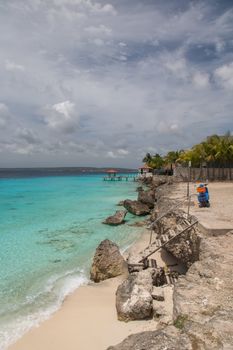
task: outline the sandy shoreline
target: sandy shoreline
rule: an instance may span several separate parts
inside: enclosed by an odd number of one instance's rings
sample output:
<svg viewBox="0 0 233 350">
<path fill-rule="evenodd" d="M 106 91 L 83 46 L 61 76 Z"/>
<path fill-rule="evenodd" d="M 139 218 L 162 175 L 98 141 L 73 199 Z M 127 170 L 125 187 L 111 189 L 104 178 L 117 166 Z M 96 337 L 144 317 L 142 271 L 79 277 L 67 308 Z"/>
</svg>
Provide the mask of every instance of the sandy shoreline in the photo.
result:
<svg viewBox="0 0 233 350">
<path fill-rule="evenodd" d="M 157 324 L 155 320 L 127 322 L 127 323 L 118 321 L 115 306 L 115 293 L 118 286 L 123 277 L 117 277 L 97 284 L 91 283 L 87 285 L 79 287 L 75 292 L 66 298 L 61 308 L 47 320 L 27 333 L 8 349 L 13 350 L 63 350 L 67 348 L 70 350 L 88 350 L 92 349 L 99 350 L 103 350 L 110 346 L 118 343 L 130 334 L 146 330 L 155 329 Z M 128 251 L 138 252 L 148 244 L 149 236 L 149 231 L 145 231 L 141 236 L 132 246 Z M 164 265 L 159 252 L 156 256 L 159 265 Z"/>
</svg>

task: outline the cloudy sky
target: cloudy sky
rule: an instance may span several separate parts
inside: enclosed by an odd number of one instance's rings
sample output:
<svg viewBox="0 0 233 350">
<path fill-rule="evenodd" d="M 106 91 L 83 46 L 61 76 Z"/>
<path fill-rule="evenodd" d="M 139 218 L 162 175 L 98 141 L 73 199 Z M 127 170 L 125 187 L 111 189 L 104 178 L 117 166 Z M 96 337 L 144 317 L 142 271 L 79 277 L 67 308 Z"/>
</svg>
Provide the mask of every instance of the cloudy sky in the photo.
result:
<svg viewBox="0 0 233 350">
<path fill-rule="evenodd" d="M 221 0 L 190 1 L 185 0 L 8 0 L 0 0 L 0 167 L 57 166 L 121 166 L 134 167 L 139 165 L 144 154 L 149 151 L 163 153 L 170 150 L 185 148 L 213 133 L 224 133 L 233 128 L 233 2 Z"/>
</svg>

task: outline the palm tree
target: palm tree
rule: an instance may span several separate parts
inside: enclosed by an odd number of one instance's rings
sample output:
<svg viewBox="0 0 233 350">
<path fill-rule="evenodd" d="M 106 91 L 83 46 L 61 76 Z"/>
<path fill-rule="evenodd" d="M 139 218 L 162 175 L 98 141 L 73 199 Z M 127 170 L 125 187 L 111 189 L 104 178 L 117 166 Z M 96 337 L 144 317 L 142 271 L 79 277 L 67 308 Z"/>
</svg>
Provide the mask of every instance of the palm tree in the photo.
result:
<svg viewBox="0 0 233 350">
<path fill-rule="evenodd" d="M 173 164 L 176 163 L 176 162 L 179 158 L 181 154 L 181 151 L 169 151 L 165 157 L 164 158 L 164 162 L 166 165 L 170 165 L 171 172 L 173 169 Z"/>
<path fill-rule="evenodd" d="M 152 157 L 150 153 L 147 153 L 145 157 L 143 158 L 143 162 L 147 164 L 152 160 Z"/>
<path fill-rule="evenodd" d="M 161 155 L 157 153 L 152 157 L 152 158 L 148 165 L 154 169 L 161 169 L 164 163 L 164 161 Z"/>
</svg>

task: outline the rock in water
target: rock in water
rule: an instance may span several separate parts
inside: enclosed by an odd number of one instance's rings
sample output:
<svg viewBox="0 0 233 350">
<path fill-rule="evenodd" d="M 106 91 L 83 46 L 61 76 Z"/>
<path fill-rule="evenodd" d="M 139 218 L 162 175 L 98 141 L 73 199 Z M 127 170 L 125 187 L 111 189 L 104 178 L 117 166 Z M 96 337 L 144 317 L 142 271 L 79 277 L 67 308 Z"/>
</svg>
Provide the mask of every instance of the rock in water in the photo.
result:
<svg viewBox="0 0 233 350">
<path fill-rule="evenodd" d="M 107 239 L 100 243 L 96 250 L 91 269 L 90 278 L 95 282 L 99 282 L 106 279 L 110 278 L 115 277 L 128 272 L 127 264 L 124 259 L 120 253 L 119 248 L 116 244 L 111 241 Z"/>
<path fill-rule="evenodd" d="M 126 217 L 127 211 L 125 210 L 118 210 L 120 211 L 116 211 L 116 213 L 112 216 L 108 217 L 103 223 L 105 224 L 112 225 L 119 225 L 123 223 L 124 223 L 125 215 Z"/>
<path fill-rule="evenodd" d="M 118 288 L 116 294 L 116 307 L 119 320 L 124 321 L 136 320 L 140 320 L 148 318 L 152 316 L 153 302 L 151 294 L 152 290 L 152 279 L 150 271 L 146 270 L 140 272 L 136 275 L 130 275 Z"/>
<path fill-rule="evenodd" d="M 134 201 L 127 199 L 124 202 L 124 207 L 131 213 L 138 216 L 146 215 L 150 213 L 150 208 L 148 207 L 149 206 L 138 201 Z"/>
</svg>

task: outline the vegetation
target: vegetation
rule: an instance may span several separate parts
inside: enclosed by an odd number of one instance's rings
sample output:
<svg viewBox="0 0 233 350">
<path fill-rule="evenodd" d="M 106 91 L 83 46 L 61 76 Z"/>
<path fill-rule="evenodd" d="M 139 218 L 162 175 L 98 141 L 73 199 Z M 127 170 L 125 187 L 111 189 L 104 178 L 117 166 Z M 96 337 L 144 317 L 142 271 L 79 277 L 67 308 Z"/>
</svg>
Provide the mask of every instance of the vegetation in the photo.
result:
<svg viewBox="0 0 233 350">
<path fill-rule="evenodd" d="M 225 136 L 214 135 L 207 137 L 207 139 L 200 143 L 195 145 L 190 149 L 187 150 L 173 151 L 168 152 L 164 157 L 159 154 L 152 155 L 148 152 L 143 160 L 148 166 L 149 166 L 155 169 L 160 169 L 163 167 L 170 168 L 172 171 L 173 164 L 177 163 L 183 165 L 188 165 L 190 160 L 193 167 L 199 167 L 203 165 L 209 165 L 215 167 L 217 166 L 222 167 L 232 166 L 233 162 L 233 138 L 229 132 L 224 135 Z"/>
<path fill-rule="evenodd" d="M 179 329 L 183 329 L 186 321 L 188 320 L 188 316 L 186 315 L 179 315 L 174 322 L 174 326 Z"/>
<path fill-rule="evenodd" d="M 164 160 L 162 156 L 157 153 L 154 155 L 153 156 L 149 153 L 148 152 L 144 158 L 143 157 L 143 162 L 144 162 L 150 167 L 154 169 L 161 169 L 164 164 Z"/>
</svg>

